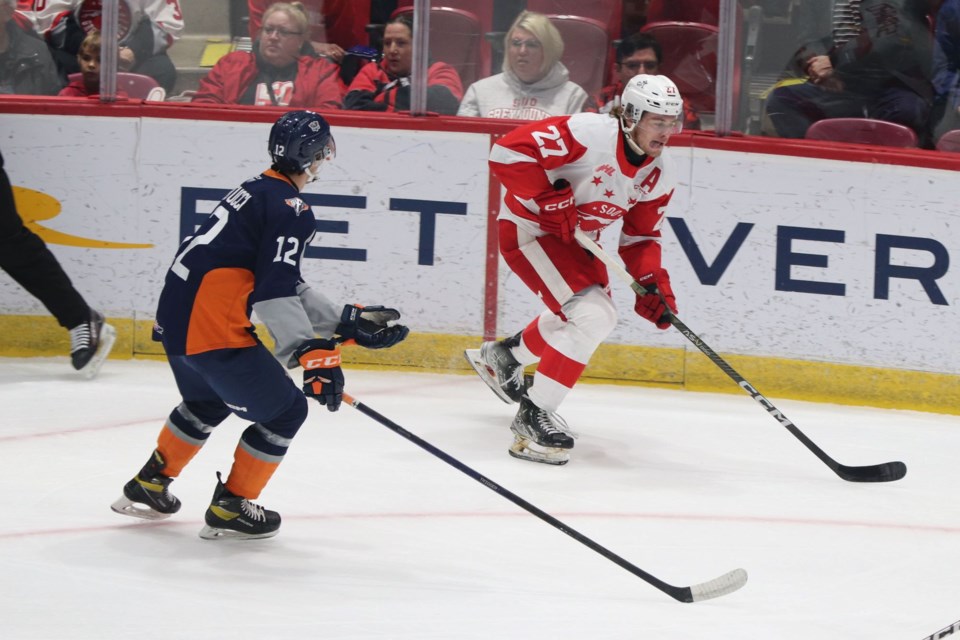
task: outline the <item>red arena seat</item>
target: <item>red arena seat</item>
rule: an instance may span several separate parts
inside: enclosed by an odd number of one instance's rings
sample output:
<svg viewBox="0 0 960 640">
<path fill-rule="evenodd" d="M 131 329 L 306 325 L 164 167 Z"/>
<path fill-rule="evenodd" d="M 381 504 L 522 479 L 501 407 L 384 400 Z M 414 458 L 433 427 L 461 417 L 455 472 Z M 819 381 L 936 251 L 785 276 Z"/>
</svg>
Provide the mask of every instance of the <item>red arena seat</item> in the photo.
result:
<svg viewBox="0 0 960 640">
<path fill-rule="evenodd" d="M 953 152 L 960 153 L 960 129 L 955 129 L 943 133 L 937 142 L 936 149 L 940 151 Z"/>
<path fill-rule="evenodd" d="M 906 126 L 886 121 L 867 118 L 828 118 L 814 123 L 807 131 L 806 135 L 807 139 L 911 148 L 916 147 L 918 141 L 916 133 Z"/>
</svg>

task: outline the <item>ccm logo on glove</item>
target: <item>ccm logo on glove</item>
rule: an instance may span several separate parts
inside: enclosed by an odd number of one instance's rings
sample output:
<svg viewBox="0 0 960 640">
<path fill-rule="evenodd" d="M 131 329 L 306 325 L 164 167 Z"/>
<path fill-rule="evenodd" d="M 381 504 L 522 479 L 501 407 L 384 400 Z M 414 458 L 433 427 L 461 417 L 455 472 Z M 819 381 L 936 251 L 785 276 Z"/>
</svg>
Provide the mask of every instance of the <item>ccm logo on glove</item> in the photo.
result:
<svg viewBox="0 0 960 640">
<path fill-rule="evenodd" d="M 574 199 L 571 195 L 568 199 L 555 203 L 546 204 L 543 208 L 543 210 L 548 211 L 557 211 L 565 209 L 574 205 Z"/>
<path fill-rule="evenodd" d="M 301 365 L 306 369 L 329 368 L 341 365 L 342 360 L 340 353 L 319 358 L 312 358 L 304 357 L 301 361 Z"/>
<path fill-rule="evenodd" d="M 539 220 L 540 228 L 547 233 L 558 236 L 565 243 L 571 243 L 578 224 L 578 213 L 572 191 L 568 182 L 564 180 L 559 180 L 554 184 L 555 190 L 540 195 L 534 199 L 540 211 Z"/>
<path fill-rule="evenodd" d="M 312 339 L 303 343 L 294 353 L 297 360 L 304 370 L 302 391 L 305 395 L 315 399 L 321 404 L 326 406 L 329 411 L 337 411 L 341 404 L 344 385 L 344 378 L 341 366 L 341 355 L 338 345 L 331 339 Z"/>
</svg>

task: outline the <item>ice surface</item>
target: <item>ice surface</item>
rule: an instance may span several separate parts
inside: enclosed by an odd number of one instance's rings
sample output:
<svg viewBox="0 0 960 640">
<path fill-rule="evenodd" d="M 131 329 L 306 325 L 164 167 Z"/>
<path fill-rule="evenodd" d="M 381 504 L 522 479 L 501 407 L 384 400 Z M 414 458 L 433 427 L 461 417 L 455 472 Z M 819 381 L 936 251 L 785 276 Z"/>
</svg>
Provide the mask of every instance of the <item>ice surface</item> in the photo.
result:
<svg viewBox="0 0 960 640">
<path fill-rule="evenodd" d="M 771 399 L 814 441 L 841 463 L 853 465 L 905 460 L 907 478 L 892 484 L 852 484 L 838 478 L 749 397 L 621 386 L 579 384 L 563 407 L 562 415 L 580 435 L 568 466 L 554 468 L 508 457 L 513 408 L 500 402 L 475 376 L 346 370 L 347 390 L 365 404 L 649 573 L 676 586 L 692 586 L 742 566 L 751 576 L 743 590 L 711 601 L 683 605 L 349 406 L 332 415 L 316 404 L 260 502 L 284 516 L 279 536 L 263 541 L 204 541 L 197 537 L 218 470 L 227 472 L 243 423 L 234 417 L 223 423 L 171 489 L 184 502 L 180 514 L 160 523 L 141 522 L 110 512 L 109 505 L 150 454 L 161 424 L 180 399 L 164 362 L 110 360 L 92 383 L 79 378 L 64 359 L 0 358 L 0 486 L 0 634 L 6 639 L 410 639 L 635 639 L 920 640 L 960 618 L 960 464 L 960 417 Z"/>
</svg>

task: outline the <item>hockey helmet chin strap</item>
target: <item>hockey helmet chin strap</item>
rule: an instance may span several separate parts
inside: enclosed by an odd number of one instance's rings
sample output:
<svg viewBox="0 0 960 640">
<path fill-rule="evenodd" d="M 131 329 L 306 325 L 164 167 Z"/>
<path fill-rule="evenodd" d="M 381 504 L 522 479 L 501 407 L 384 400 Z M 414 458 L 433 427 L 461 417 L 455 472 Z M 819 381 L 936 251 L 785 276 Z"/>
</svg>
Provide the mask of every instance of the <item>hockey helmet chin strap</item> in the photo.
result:
<svg viewBox="0 0 960 640">
<path fill-rule="evenodd" d="M 317 180 L 325 162 L 321 160 L 313 163 L 308 167 L 304 170 L 308 178 L 307 184 L 311 183 Z M 313 170 L 314 166 L 317 169 Z"/>
<path fill-rule="evenodd" d="M 632 134 L 639 123 L 639 118 L 630 125 L 627 124 L 627 119 L 625 113 L 625 109 L 622 108 L 620 96 L 615 96 L 612 111 L 619 114 L 619 119 L 621 128 L 631 149 L 639 155 L 643 156 L 647 153 L 641 149 L 634 140 Z"/>
</svg>

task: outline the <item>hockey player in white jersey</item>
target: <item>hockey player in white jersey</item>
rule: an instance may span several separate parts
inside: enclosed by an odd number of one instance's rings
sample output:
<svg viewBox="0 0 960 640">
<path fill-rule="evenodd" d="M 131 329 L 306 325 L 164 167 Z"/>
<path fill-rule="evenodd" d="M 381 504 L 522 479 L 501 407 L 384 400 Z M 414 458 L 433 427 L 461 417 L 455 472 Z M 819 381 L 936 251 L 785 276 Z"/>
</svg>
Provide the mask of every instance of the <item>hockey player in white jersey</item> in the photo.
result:
<svg viewBox="0 0 960 640">
<path fill-rule="evenodd" d="M 660 227 L 674 188 L 672 168 L 666 146 L 671 135 L 682 130 L 683 103 L 676 85 L 665 76 L 637 75 L 625 86 L 619 106 L 609 114 L 585 113 L 555 117 L 520 126 L 495 144 L 490 154 L 489 165 L 506 189 L 498 218 L 500 251 L 509 267 L 548 308 L 519 333 L 502 341 L 483 343 L 480 349 L 466 351 L 467 360 L 502 401 L 520 404 L 511 427 L 515 440 L 508 452 L 516 458 L 551 464 L 565 464 L 574 445 L 573 435 L 556 412 L 581 375 L 596 349 L 615 327 L 618 314 L 610 296 L 606 267 L 574 241 L 577 227 L 597 242 L 602 230 L 620 218 L 624 222 L 617 247 L 627 270 L 649 293 L 636 299 L 635 312 L 662 330 L 670 326 L 666 310 L 678 311 L 668 274 L 661 264 Z M 524 367 L 538 362 L 532 385 L 524 384 Z"/>
</svg>

